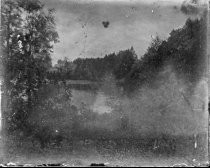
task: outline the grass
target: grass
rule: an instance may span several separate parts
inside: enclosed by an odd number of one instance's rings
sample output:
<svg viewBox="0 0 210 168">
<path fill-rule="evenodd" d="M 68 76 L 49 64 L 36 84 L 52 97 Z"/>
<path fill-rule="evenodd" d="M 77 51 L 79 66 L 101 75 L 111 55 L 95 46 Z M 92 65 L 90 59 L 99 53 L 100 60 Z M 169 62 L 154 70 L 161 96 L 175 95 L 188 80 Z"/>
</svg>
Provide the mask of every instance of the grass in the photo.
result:
<svg viewBox="0 0 210 168">
<path fill-rule="evenodd" d="M 145 139 L 139 140 L 141 139 L 133 140 L 130 139 L 126 140 L 119 139 L 111 140 L 85 140 L 75 140 L 72 146 L 66 145 L 68 144 L 63 144 L 63 147 L 41 149 L 38 147 L 34 148 L 30 142 L 25 141 L 19 142 L 14 140 L 7 140 L 7 151 L 4 156 L 4 163 L 12 162 L 18 164 L 29 164 L 36 165 L 54 163 L 64 163 L 69 166 L 88 166 L 92 163 L 105 163 L 111 166 L 156 166 L 171 166 L 183 163 L 191 166 L 197 164 L 197 160 L 193 160 L 194 158 L 191 144 L 189 139 L 184 143 L 178 145 L 177 150 L 175 154 L 168 153 L 156 153 L 151 150 L 150 146 L 145 146 Z M 179 139 L 179 143 L 184 139 Z"/>
</svg>

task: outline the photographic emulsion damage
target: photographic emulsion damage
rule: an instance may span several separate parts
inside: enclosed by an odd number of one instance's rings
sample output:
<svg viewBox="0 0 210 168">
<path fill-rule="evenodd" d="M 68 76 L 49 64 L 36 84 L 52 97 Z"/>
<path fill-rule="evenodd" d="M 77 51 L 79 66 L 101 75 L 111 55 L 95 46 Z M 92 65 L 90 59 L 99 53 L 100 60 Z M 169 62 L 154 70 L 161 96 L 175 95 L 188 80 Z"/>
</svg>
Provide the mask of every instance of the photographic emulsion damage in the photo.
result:
<svg viewBox="0 0 210 168">
<path fill-rule="evenodd" d="M 208 108 L 209 100 L 208 85 L 209 71 L 208 67 L 210 50 L 209 15 L 209 0 L 54 0 L 1 0 L 1 17 L 0 92 L 1 96 L 0 121 L 0 166 L 114 166 L 168 166 L 173 167 L 196 166 L 209 166 L 208 141 L 209 113 Z"/>
</svg>

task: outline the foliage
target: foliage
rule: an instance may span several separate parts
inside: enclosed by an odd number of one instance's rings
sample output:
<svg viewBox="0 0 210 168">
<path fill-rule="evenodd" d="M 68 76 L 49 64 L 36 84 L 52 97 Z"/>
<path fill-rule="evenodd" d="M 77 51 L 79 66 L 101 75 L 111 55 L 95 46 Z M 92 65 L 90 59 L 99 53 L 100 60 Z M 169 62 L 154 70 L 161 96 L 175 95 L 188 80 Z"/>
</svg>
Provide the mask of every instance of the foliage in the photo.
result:
<svg viewBox="0 0 210 168">
<path fill-rule="evenodd" d="M 136 61 L 137 57 L 133 48 L 132 46 L 131 49 L 121 51 L 117 54 L 113 53 L 107 55 L 103 58 L 78 58 L 75 60 L 71 62 L 66 59 L 62 60 L 58 60 L 58 64 L 53 67 L 58 69 L 54 72 L 48 74 L 49 78 L 52 79 L 62 80 L 66 79 L 85 80 L 89 80 L 98 81 L 102 80 L 105 74 L 110 73 L 114 74 L 117 79 L 121 79 L 125 77 L 129 72 Z"/>
<path fill-rule="evenodd" d="M 36 105 L 36 107 L 34 107 L 28 120 L 32 128 L 36 128 L 49 127 L 53 130 L 65 131 L 69 131 L 68 133 L 70 136 L 73 126 L 74 128 L 74 122 L 75 124 L 78 119 L 78 111 L 76 107 L 72 105 L 71 104 L 71 91 L 69 87 L 62 85 L 55 85 L 49 84 L 39 89 L 38 94 L 38 100 L 39 100 Z"/>
<path fill-rule="evenodd" d="M 117 63 L 114 67 L 114 74 L 117 79 L 121 79 L 126 77 L 126 76 L 131 70 L 133 65 L 137 60 L 137 55 L 136 55 L 134 50 L 132 46 L 130 50 L 128 50 L 122 51 L 118 53 L 117 58 L 118 56 L 118 61 L 116 61 Z"/>
<path fill-rule="evenodd" d="M 58 42 L 58 35 L 55 29 L 55 23 L 53 14 L 55 10 L 49 10 L 46 12 L 42 3 L 38 0 L 33 1 L 29 0 L 25 1 L 21 0 L 4 0 L 2 6 L 2 11 L 1 15 L 2 21 L 2 25 L 1 29 L 2 33 L 2 48 L 3 54 L 1 59 L 4 66 L 4 72 L 3 76 L 4 80 L 4 93 L 8 100 L 8 105 L 10 108 L 5 115 L 8 120 L 12 122 L 6 127 L 13 129 L 23 129 L 27 127 L 26 122 L 28 115 L 29 117 L 30 112 L 35 105 L 37 100 L 37 92 L 42 85 L 47 83 L 46 76 L 47 69 L 51 66 L 51 61 L 50 54 L 53 48 L 52 42 Z"/>
<path fill-rule="evenodd" d="M 201 78 L 205 76 L 207 67 L 206 52 L 206 34 L 207 30 L 206 21 L 206 15 L 205 11 L 201 18 L 193 19 L 195 20 L 188 19 L 183 27 L 178 29 L 171 32 L 169 37 L 167 40 L 161 41 L 159 37 L 156 37 L 152 42 L 146 53 L 143 56 L 138 62 L 134 64 L 132 69 L 129 74 L 126 78 L 125 83 L 125 88 L 130 91 L 135 89 L 143 85 L 148 85 L 153 86 L 156 81 L 158 80 L 157 75 L 163 68 L 166 65 L 172 65 L 175 70 L 178 77 L 183 79 L 184 81 L 191 82 L 192 86 Z"/>
</svg>

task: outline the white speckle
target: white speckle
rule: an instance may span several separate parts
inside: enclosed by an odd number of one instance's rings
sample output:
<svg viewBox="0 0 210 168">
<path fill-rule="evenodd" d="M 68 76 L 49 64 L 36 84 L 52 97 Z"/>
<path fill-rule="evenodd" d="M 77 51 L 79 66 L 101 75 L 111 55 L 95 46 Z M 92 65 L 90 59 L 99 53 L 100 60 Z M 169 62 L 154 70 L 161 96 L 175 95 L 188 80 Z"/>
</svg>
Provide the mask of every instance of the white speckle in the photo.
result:
<svg viewBox="0 0 210 168">
<path fill-rule="evenodd" d="M 16 163 L 10 162 L 6 164 L 8 165 L 6 166 L 16 166 Z"/>
<path fill-rule="evenodd" d="M 197 148 L 197 142 L 196 143 L 195 141 L 194 148 Z"/>
</svg>

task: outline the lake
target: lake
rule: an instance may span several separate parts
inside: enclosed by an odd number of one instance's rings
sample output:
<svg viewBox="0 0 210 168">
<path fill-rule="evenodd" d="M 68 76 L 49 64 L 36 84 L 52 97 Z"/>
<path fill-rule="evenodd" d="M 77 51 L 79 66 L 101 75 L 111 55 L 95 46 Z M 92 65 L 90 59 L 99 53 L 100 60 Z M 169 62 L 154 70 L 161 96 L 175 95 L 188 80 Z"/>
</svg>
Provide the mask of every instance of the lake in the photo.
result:
<svg viewBox="0 0 210 168">
<path fill-rule="evenodd" d="M 105 113 L 109 113 L 113 110 L 112 109 L 107 103 L 107 101 L 111 98 L 103 92 L 102 91 L 94 90 L 82 90 L 72 89 L 72 104 L 73 104 L 78 107 L 82 107 L 81 106 L 83 103 L 87 108 L 92 110 L 100 114 Z"/>
</svg>

